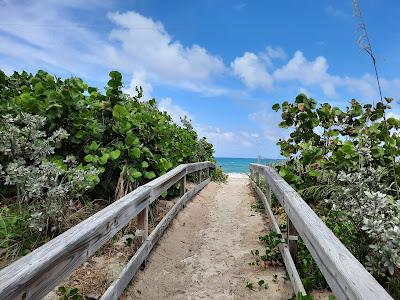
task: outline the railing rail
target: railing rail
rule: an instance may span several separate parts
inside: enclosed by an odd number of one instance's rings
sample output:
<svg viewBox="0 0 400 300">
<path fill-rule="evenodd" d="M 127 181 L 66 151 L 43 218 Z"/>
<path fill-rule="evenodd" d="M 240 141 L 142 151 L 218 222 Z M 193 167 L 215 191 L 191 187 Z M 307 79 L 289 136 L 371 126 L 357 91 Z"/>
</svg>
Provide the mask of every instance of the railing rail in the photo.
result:
<svg viewBox="0 0 400 300">
<path fill-rule="evenodd" d="M 338 299 L 367 299 L 376 300 L 393 299 L 388 293 L 350 252 L 299 195 L 285 180 L 281 178 L 273 168 L 268 166 L 257 164 L 250 164 L 250 172 L 259 176 L 263 176 L 268 188 L 273 192 L 284 209 L 290 221 L 302 239 L 328 283 L 333 292 Z M 292 257 L 296 255 L 292 251 Z"/>
<path fill-rule="evenodd" d="M 165 174 L 138 188 L 42 246 L 8 266 L 0 270 L 0 299 L 41 299 L 71 273 L 92 255 L 121 229 L 129 223 L 133 218 L 137 217 L 143 239 L 143 244 L 128 263 L 117 280 L 111 285 L 102 299 L 116 299 L 123 291 L 140 266 L 145 260 L 150 251 L 172 219 L 185 204 L 191 198 L 210 182 L 210 178 L 206 178 L 190 191 L 186 192 L 186 175 L 199 171 L 199 182 L 205 169 L 208 177 L 210 168 L 216 168 L 212 162 L 200 162 L 198 163 L 184 164 L 177 167 Z M 181 198 L 159 224 L 148 238 L 148 232 L 148 206 L 164 192 L 180 180 Z"/>
</svg>

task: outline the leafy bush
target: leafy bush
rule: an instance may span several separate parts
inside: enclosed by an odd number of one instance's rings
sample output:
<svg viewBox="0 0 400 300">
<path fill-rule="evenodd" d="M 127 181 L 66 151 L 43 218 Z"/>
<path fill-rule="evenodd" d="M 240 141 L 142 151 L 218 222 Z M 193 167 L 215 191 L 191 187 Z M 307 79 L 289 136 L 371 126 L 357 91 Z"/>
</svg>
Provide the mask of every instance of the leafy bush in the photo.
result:
<svg viewBox="0 0 400 300">
<path fill-rule="evenodd" d="M 218 182 L 222 182 L 225 183 L 227 181 L 228 177 L 228 175 L 224 173 L 222 169 L 220 167 L 216 167 L 216 169 L 211 172 L 211 177 L 212 181 Z"/>
<path fill-rule="evenodd" d="M 6 256 L 11 252 L 2 250 L 12 250 L 11 256 L 17 255 L 19 251 L 31 249 L 34 245 L 39 235 L 52 235 L 59 231 L 64 214 L 70 204 L 84 192 L 93 186 L 92 177 L 97 176 L 97 170 L 92 167 L 83 168 L 74 164 L 75 159 L 71 156 L 63 160 L 59 158 L 49 156 L 55 153 L 55 147 L 61 143 L 68 135 L 64 129 L 56 129 L 51 136 L 47 137 L 45 132 L 41 131 L 46 118 L 25 113 L 21 113 L 15 117 L 4 115 L 0 121 L 0 176 L 1 190 L 7 195 L 16 195 L 15 198 L 10 199 L 7 205 L 0 208 L 0 256 Z"/>
<path fill-rule="evenodd" d="M 31 250 L 60 232 L 67 213 L 82 208 L 81 196 L 87 199 L 105 199 L 110 202 L 152 179 L 165 173 L 179 164 L 202 161 L 215 161 L 213 145 L 204 138 L 199 138 L 188 119 L 184 118 L 181 126 L 173 122 L 171 117 L 165 112 L 158 110 L 155 98 L 144 102 L 142 88 L 137 88 L 135 96 L 124 94 L 121 73 L 114 71 L 110 72 L 110 78 L 104 90 L 89 86 L 80 79 L 74 77 L 66 79 L 57 78 L 43 71 L 32 74 L 16 72 L 10 76 L 0 71 L 0 126 L 0 211 L 0 247 L 1 257 L 19 255 Z M 216 178 L 222 178 L 223 173 L 217 172 Z"/>
<path fill-rule="evenodd" d="M 23 112 L 46 117 L 45 130 L 51 135 L 61 124 L 68 135 L 62 146 L 56 149 L 55 154 L 64 157 L 73 154 L 83 166 L 93 166 L 100 172 L 99 177 L 95 181 L 103 183 L 95 188 L 96 195 L 105 198 L 112 198 L 118 179 L 122 171 L 125 180 L 134 187 L 158 176 L 182 163 L 209 160 L 213 160 L 213 147 L 204 139 L 199 140 L 188 119 L 183 127 L 175 124 L 167 113 L 158 110 L 154 99 L 142 101 L 143 95 L 141 89 L 137 89 L 137 96 L 130 96 L 122 93 L 122 75 L 112 70 L 104 95 L 98 88 L 88 86 L 79 78 L 60 79 L 54 77 L 43 71 L 33 75 L 24 72 L 7 77 L 4 73 L 0 72 L 0 113 L 14 115 Z"/>
<path fill-rule="evenodd" d="M 369 104 L 363 105 L 353 99 L 350 106 L 343 110 L 325 103 L 317 107 L 317 102 L 301 93 L 293 103 L 285 102 L 273 106 L 274 111 L 282 110 L 282 121 L 279 127 L 291 129 L 290 138 L 279 140 L 282 155 L 288 158 L 285 164 L 276 167 L 282 177 L 297 189 L 332 230 L 353 254 L 379 281 L 388 282 L 396 269 L 400 268 L 400 203 L 399 176 L 400 166 L 397 160 L 400 154 L 400 138 L 399 134 L 400 120 L 392 117 L 386 119 L 386 111 L 390 108 L 391 98 L 386 98 L 386 103 L 379 102 L 374 106 Z M 317 278 L 317 269 L 310 267 L 308 272 L 312 278 Z M 310 256 L 307 251 L 300 254 L 300 261 Z M 317 286 L 312 279 L 311 285 Z M 308 271 L 304 268 L 303 273 Z"/>
</svg>

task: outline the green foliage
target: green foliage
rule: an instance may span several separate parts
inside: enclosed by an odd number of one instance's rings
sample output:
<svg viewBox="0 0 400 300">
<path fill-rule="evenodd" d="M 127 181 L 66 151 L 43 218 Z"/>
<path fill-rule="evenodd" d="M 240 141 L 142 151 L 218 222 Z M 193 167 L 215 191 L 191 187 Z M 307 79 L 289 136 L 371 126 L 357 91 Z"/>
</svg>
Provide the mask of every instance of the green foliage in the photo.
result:
<svg viewBox="0 0 400 300">
<path fill-rule="evenodd" d="M 258 198 L 256 201 L 257 202 L 255 202 L 251 204 L 251 208 L 256 210 L 263 209 L 264 209 L 264 204 L 263 206 L 262 200 L 261 202 Z"/>
<path fill-rule="evenodd" d="M 251 289 L 249 290 L 254 290 L 254 284 L 250 282 L 246 282 L 246 288 Z"/>
<path fill-rule="evenodd" d="M 400 278 L 391 278 L 388 285 L 389 287 L 389 292 L 393 297 L 395 299 L 400 299 Z"/>
<path fill-rule="evenodd" d="M 281 110 L 282 121 L 279 126 L 290 130 L 290 137 L 279 141 L 282 155 L 288 158 L 285 163 L 276 167 L 280 175 L 302 194 L 303 198 L 309 203 L 321 218 L 365 267 L 382 283 L 386 283 L 400 266 L 400 203 L 399 176 L 400 137 L 399 133 L 400 121 L 396 118 L 385 118 L 386 112 L 390 108 L 391 98 L 386 98 L 385 103 L 379 102 L 374 106 L 369 104 L 363 105 L 353 99 L 345 110 L 324 103 L 319 106 L 315 100 L 301 93 L 293 103 L 286 102 L 272 106 L 275 111 Z M 305 246 L 301 242 L 299 253 L 300 262 L 299 271 L 306 289 L 326 287 L 326 282 Z"/>
<path fill-rule="evenodd" d="M 248 264 L 253 265 L 258 265 L 262 262 L 275 265 L 282 263 L 282 258 L 279 249 L 280 244 L 285 242 L 281 234 L 279 234 L 274 231 L 271 231 L 267 234 L 258 238 L 264 242 L 265 247 L 263 250 L 265 251 L 262 255 L 258 249 L 250 251 L 255 260 L 255 261 Z"/>
<path fill-rule="evenodd" d="M 54 235 L 61 230 L 63 217 L 70 204 L 84 192 L 94 186 L 98 172 L 94 168 L 78 166 L 73 155 L 63 159 L 53 155 L 56 148 L 68 135 L 63 129 L 56 129 L 49 138 L 42 129 L 45 118 L 26 113 L 22 113 L 16 116 L 6 115 L 0 119 L 0 176 L 1 190 L 4 195 L 15 196 L 12 200 L 7 201 L 0 207 L 0 259 L 12 258 L 21 253 L 25 253 L 40 244 L 41 239 Z"/>
<path fill-rule="evenodd" d="M 60 287 L 59 287 L 57 291 L 60 296 L 60 299 L 65 300 L 84 300 L 84 296 L 81 294 L 80 294 L 78 289 L 76 288 L 70 288 L 62 286 Z"/>
<path fill-rule="evenodd" d="M 211 172 L 210 177 L 211 175 L 211 180 L 215 182 L 219 182 L 226 183 L 228 178 L 228 174 L 227 176 L 220 167 L 216 167 L 216 169 Z"/>
<path fill-rule="evenodd" d="M 209 160 L 213 160 L 213 146 L 204 139 L 198 139 L 189 120 L 185 119 L 184 127 L 173 123 L 169 115 L 157 109 L 155 100 L 142 101 L 142 91 L 137 89 L 137 96 L 129 96 L 122 92 L 122 75 L 115 71 L 110 72 L 110 78 L 103 94 L 98 88 L 88 86 L 79 78 L 60 79 L 54 77 L 43 71 L 39 71 L 34 75 L 24 72 L 20 74 L 16 73 L 10 76 L 0 73 L 0 94 L 1 92 L 0 113 L 14 116 L 20 113 L 29 113 L 45 117 L 45 127 L 48 134 L 52 133 L 61 125 L 69 137 L 55 150 L 55 155 L 65 156 L 73 154 L 83 166 L 92 166 L 100 172 L 99 182 L 103 184 L 97 186 L 94 192 L 102 197 L 112 197 L 118 177 L 124 167 L 129 168 L 126 179 L 131 181 L 132 185 L 136 186 L 163 174 L 172 168 L 182 163 Z"/>
<path fill-rule="evenodd" d="M 317 102 L 303 94 L 299 94 L 293 103 L 283 102 L 280 109 L 282 113 L 282 120 L 278 126 L 291 129 L 290 137 L 286 140 L 282 139 L 278 142 L 281 148 L 281 154 L 289 159 L 288 163 L 277 167 L 281 176 L 299 190 L 312 186 L 316 179 L 322 176 L 322 170 L 343 171 L 351 172 L 357 170 L 360 157 L 355 151 L 355 147 L 362 139 L 367 140 L 370 144 L 373 159 L 371 165 L 375 167 L 380 166 L 393 166 L 394 158 L 400 155 L 400 148 L 396 145 L 400 144 L 400 137 L 397 132 L 400 127 L 400 121 L 394 118 L 384 119 L 385 110 L 390 109 L 389 104 L 378 103 L 374 108 L 370 103 L 363 106 L 353 99 L 345 111 L 324 102 L 317 109 Z M 391 181 L 396 183 L 392 193 L 398 194 L 396 188 L 398 177 L 399 167 L 396 163 L 389 175 Z"/>
<path fill-rule="evenodd" d="M 78 78 L 73 77 L 65 79 L 57 78 L 43 71 L 32 74 L 15 72 L 10 77 L 0 70 L 0 189 L 0 193 L 5 200 L 0 214 L 3 218 L 0 224 L 1 249 L 9 249 L 12 242 L 25 237 L 20 234 L 24 226 L 30 228 L 26 230 L 27 234 L 32 233 L 31 229 L 35 229 L 41 237 L 36 239 L 41 242 L 58 233 L 67 212 L 75 209 L 75 201 L 83 196 L 93 199 L 98 198 L 114 201 L 119 187 L 123 186 L 125 191 L 129 191 L 167 172 L 179 164 L 202 161 L 215 161 L 213 145 L 204 138 L 199 138 L 187 117 L 182 120 L 183 126 L 174 123 L 168 114 L 159 110 L 154 99 L 143 101 L 142 89 L 137 87 L 135 96 L 124 94 L 121 74 L 115 70 L 109 73 L 110 78 L 104 90 L 90 86 Z M 217 171 L 214 177 L 218 180 L 223 180 L 223 172 Z M 33 250 L 28 244 L 21 247 Z"/>
<path fill-rule="evenodd" d="M 275 283 L 277 283 L 278 279 L 278 275 L 277 274 L 273 274 L 273 279 L 271 280 Z"/>
</svg>

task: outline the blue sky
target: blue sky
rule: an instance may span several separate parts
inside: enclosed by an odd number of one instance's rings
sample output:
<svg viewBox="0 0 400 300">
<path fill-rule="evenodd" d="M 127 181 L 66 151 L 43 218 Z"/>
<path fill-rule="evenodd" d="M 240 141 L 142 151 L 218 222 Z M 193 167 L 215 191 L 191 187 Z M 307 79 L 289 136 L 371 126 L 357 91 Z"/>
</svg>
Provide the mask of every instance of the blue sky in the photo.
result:
<svg viewBox="0 0 400 300">
<path fill-rule="evenodd" d="M 139 0 L 125 1 L 57 1 L 53 0 L 31 1 L 0 0 L 0 68 L 8 73 L 25 69 L 32 72 L 41 69 L 62 77 L 77 76 L 98 87 L 104 87 L 108 72 L 115 69 L 123 72 L 126 92 L 132 92 L 136 85 L 143 85 L 146 97 L 156 97 L 160 108 L 169 112 L 177 120 L 185 114 L 190 117 L 199 133 L 207 137 L 215 146 L 217 156 L 240 157 L 254 157 L 258 155 L 270 158 L 280 157 L 276 141 L 288 133 L 276 127 L 281 116 L 270 109 L 273 103 L 293 99 L 301 91 L 320 101 L 328 101 L 344 108 L 352 97 L 365 102 L 376 101 L 378 96 L 371 63 L 357 45 L 357 20 L 353 17 L 351 0 L 341 1 L 236 1 L 232 0 L 172 1 Z M 399 100 L 400 92 L 400 42 L 399 27 L 400 1 L 360 0 L 361 5 L 381 76 L 384 95 Z M 399 114 L 398 104 L 394 104 L 394 113 Z"/>
</svg>

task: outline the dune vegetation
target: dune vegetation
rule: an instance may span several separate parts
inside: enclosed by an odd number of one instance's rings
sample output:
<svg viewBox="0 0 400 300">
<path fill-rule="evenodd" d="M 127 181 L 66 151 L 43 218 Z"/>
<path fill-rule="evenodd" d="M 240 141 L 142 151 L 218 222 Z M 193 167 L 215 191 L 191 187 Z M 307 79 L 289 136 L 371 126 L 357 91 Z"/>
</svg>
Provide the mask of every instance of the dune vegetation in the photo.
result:
<svg viewBox="0 0 400 300">
<path fill-rule="evenodd" d="M 61 79 L 42 71 L 32 74 L 16 72 L 10 76 L 0 71 L 0 261 L 3 266 L 17 257 L 28 253 L 34 249 L 135 188 L 163 174 L 180 164 L 202 161 L 214 161 L 214 147 L 204 138 L 200 138 L 187 118 L 182 120 L 182 125 L 176 124 L 168 114 L 158 109 L 155 98 L 144 102 L 142 88 L 137 88 L 135 97 L 124 93 L 121 73 L 114 71 L 109 73 L 110 78 L 104 90 L 90 86 L 78 78 Z M 215 180 L 223 180 L 225 175 L 219 169 L 212 175 Z M 173 188 L 169 193 L 178 193 Z"/>
<path fill-rule="evenodd" d="M 281 112 L 282 120 L 279 125 L 289 131 L 288 138 L 279 140 L 282 155 L 287 158 L 285 163 L 275 166 L 281 176 L 294 187 L 340 240 L 366 268 L 396 299 L 400 298 L 400 183 L 399 177 L 400 169 L 399 157 L 400 153 L 400 120 L 390 114 L 392 98 L 388 98 L 373 105 L 369 104 L 363 105 L 353 99 L 348 107 L 343 110 L 326 103 L 318 105 L 317 101 L 300 93 L 293 102 L 285 102 L 273 105 L 273 110 Z M 304 244 L 300 241 L 298 269 L 306 290 L 327 288 L 327 283 Z M 277 249 L 281 238 L 272 232 L 261 239 L 266 243 L 265 258 L 270 261 L 276 261 L 280 255 Z M 275 198 L 274 205 L 276 213 L 284 214 Z"/>
</svg>

